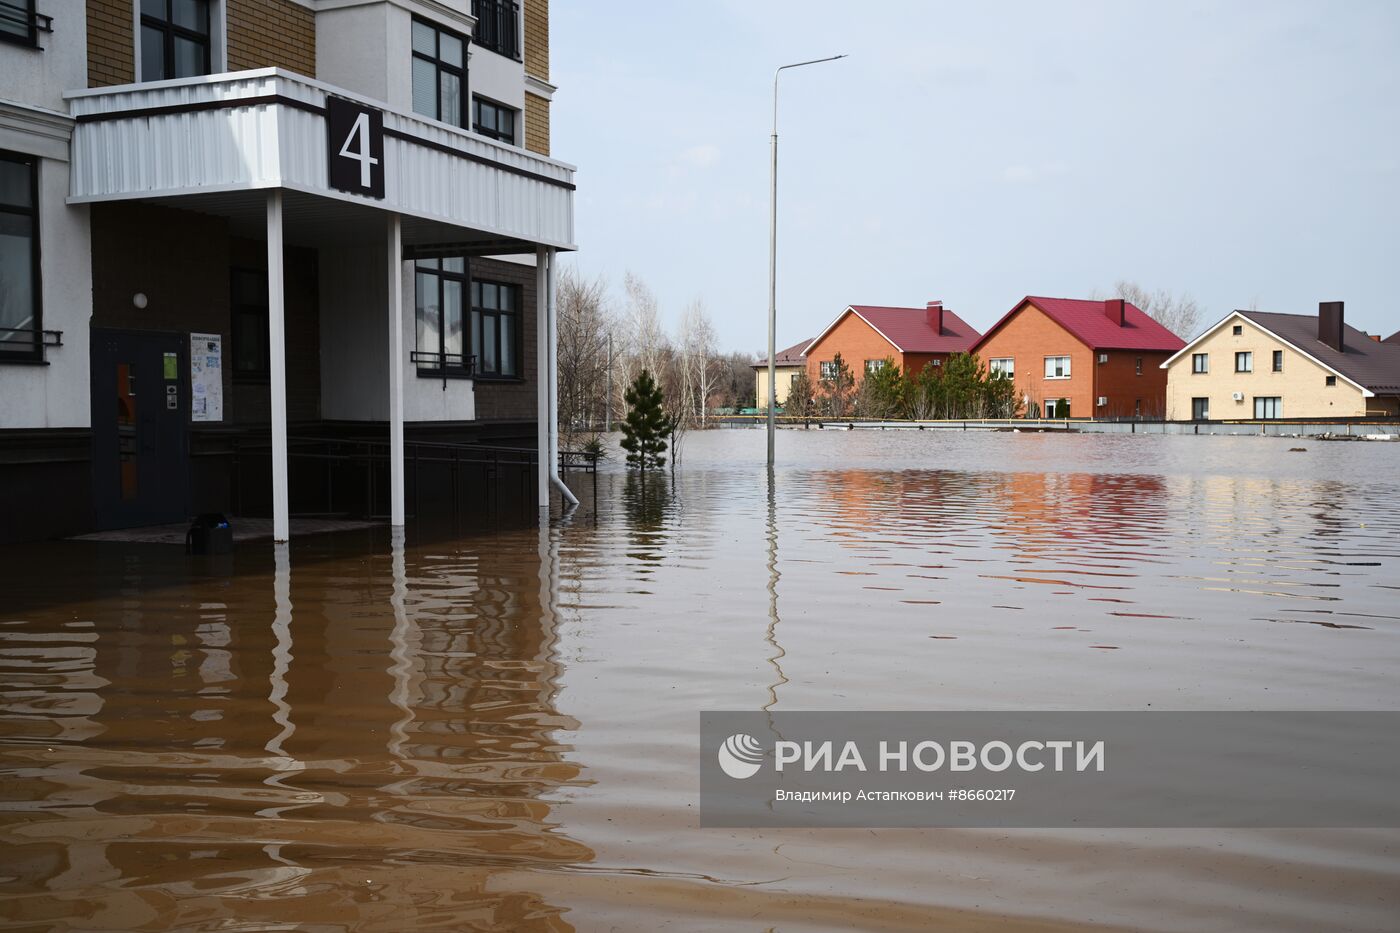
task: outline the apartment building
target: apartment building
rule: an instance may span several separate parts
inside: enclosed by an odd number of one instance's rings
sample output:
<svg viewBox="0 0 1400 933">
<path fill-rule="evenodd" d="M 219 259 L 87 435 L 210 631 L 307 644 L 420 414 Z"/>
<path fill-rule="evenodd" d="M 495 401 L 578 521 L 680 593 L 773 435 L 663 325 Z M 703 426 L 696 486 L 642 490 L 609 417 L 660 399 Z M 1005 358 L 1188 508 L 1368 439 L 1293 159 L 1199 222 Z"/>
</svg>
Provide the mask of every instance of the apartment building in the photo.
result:
<svg viewBox="0 0 1400 933">
<path fill-rule="evenodd" d="M 1400 415 L 1400 342 L 1365 333 L 1344 323 L 1344 302 L 1322 302 L 1317 316 L 1239 310 L 1232 312 L 1160 365 L 1167 375 L 1167 419 L 1183 421 L 1232 420 L 1393 418 Z"/>
<path fill-rule="evenodd" d="M 550 157 L 549 0 L 12 0 L 0 0 L 0 321 L 0 541 L 176 521 L 207 511 L 272 514 L 277 539 L 286 539 L 290 512 L 342 511 L 346 501 L 403 525 L 406 510 L 405 443 L 483 443 L 539 450 L 528 496 L 546 505 L 554 476 L 553 282 L 556 252 L 573 248 L 573 168 Z M 454 496 L 473 480 L 453 472 Z"/>
</svg>

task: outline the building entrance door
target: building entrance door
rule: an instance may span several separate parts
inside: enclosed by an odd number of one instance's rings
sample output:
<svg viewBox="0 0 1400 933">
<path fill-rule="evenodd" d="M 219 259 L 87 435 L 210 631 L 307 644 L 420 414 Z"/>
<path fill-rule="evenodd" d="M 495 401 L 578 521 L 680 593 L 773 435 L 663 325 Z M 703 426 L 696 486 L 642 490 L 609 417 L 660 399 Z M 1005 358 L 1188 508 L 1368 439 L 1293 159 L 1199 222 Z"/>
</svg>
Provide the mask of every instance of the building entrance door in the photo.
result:
<svg viewBox="0 0 1400 933">
<path fill-rule="evenodd" d="M 178 334 L 93 329 L 91 333 L 91 394 L 93 494 L 96 527 L 106 529 L 175 522 L 188 519 L 189 478 L 186 424 L 188 405 L 183 389 L 187 382 L 185 336 Z"/>
</svg>

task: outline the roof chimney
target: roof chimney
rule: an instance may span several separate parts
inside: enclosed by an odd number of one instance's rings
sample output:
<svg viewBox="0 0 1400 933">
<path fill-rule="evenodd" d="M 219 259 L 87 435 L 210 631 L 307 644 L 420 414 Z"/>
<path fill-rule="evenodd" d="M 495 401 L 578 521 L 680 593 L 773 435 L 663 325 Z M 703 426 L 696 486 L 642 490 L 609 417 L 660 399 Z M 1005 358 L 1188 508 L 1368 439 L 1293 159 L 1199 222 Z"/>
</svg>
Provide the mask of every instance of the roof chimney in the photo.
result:
<svg viewBox="0 0 1400 933">
<path fill-rule="evenodd" d="M 938 334 L 942 334 L 943 330 L 943 307 L 941 299 L 934 301 L 928 301 L 926 307 L 926 317 L 928 325 Z"/>
<path fill-rule="evenodd" d="M 1340 301 L 1319 303 L 1318 328 L 1318 337 L 1319 341 L 1339 352 L 1344 352 L 1343 334 L 1344 330 L 1344 302 Z"/>
<path fill-rule="evenodd" d="M 1122 327 L 1125 322 L 1125 299 L 1118 298 L 1104 301 L 1104 308 L 1106 316 L 1117 326 Z"/>
</svg>

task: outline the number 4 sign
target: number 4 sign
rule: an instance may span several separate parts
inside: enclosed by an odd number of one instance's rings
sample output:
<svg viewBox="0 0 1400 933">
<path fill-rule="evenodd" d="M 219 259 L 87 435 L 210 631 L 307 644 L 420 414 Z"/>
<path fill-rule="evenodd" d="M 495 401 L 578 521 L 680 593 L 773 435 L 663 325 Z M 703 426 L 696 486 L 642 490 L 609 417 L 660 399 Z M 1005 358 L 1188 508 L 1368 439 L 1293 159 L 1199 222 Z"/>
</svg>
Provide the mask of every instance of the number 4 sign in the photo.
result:
<svg viewBox="0 0 1400 933">
<path fill-rule="evenodd" d="M 328 181 L 332 188 L 377 198 L 385 197 L 383 154 L 383 115 L 380 111 L 343 98 L 327 96 L 328 151 Z"/>
</svg>

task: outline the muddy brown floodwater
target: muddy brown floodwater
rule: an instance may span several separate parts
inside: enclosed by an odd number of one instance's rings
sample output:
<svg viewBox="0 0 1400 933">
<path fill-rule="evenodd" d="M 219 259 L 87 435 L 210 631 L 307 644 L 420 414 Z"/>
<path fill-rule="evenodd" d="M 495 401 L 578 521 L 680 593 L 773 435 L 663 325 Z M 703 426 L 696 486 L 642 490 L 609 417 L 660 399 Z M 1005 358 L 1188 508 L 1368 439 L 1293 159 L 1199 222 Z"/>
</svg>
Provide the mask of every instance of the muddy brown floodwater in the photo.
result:
<svg viewBox="0 0 1400 933">
<path fill-rule="evenodd" d="M 757 430 L 689 434 L 679 472 L 641 490 L 614 467 L 599 478 L 598 507 L 547 527 L 450 534 L 410 528 L 406 547 L 382 531 L 306 537 L 277 555 L 270 544 L 246 544 L 231 559 L 187 558 L 171 547 L 62 542 L 0 550 L 0 930 L 913 929 L 1394 930 L 1400 927 L 1400 831 L 699 830 L 697 712 L 703 709 L 1400 709 L 1400 445 L 1305 442 L 1262 438 L 783 432 L 771 496 Z"/>
</svg>

